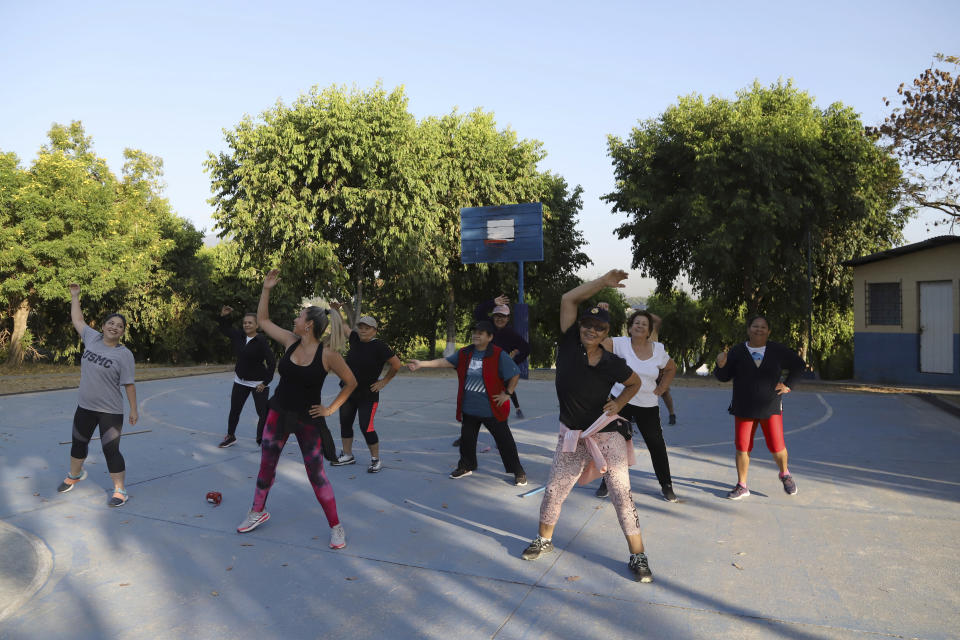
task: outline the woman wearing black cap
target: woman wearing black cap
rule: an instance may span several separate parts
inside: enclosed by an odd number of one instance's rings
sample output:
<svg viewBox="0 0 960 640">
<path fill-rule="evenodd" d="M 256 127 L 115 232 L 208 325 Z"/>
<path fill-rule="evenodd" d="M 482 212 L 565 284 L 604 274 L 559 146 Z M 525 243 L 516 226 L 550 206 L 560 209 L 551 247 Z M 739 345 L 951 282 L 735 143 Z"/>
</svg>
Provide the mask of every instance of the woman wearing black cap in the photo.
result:
<svg viewBox="0 0 960 640">
<path fill-rule="evenodd" d="M 472 330 L 472 344 L 447 357 L 428 361 L 411 360 L 407 365 L 412 372 L 420 368 L 457 368 L 459 382 L 457 404 L 457 420 L 461 421 L 460 460 L 450 477 L 456 479 L 471 475 L 477 468 L 476 448 L 480 425 L 486 426 L 494 438 L 506 472 L 514 475 L 515 486 L 527 485 L 526 474 L 520 462 L 516 444 L 507 422 L 510 412 L 510 394 L 515 390 L 519 380 L 519 370 L 511 358 L 500 348 L 492 344 L 494 327 L 488 320 L 481 320 L 474 324 Z"/>
<path fill-rule="evenodd" d="M 603 473 L 631 554 L 627 565 L 637 581 L 650 583 L 653 579 L 644 550 L 638 516 L 631 493 L 628 466 L 634 462 L 629 423 L 618 419 L 618 413 L 641 387 L 641 380 L 623 359 L 605 350 L 601 343 L 609 334 L 610 318 L 606 311 L 597 307 L 585 310 L 577 324 L 578 305 L 608 286 L 620 288 L 628 273 L 621 270 L 612 270 L 600 278 L 583 284 L 563 295 L 560 308 L 560 328 L 563 333 L 558 343 L 555 382 L 560 410 L 560 432 L 556 451 L 541 505 L 538 535 L 522 553 L 523 560 L 533 560 L 553 550 L 552 537 L 564 501 L 576 483 L 586 484 Z M 617 398 L 609 399 L 613 383 L 621 383 L 625 388 Z"/>
</svg>

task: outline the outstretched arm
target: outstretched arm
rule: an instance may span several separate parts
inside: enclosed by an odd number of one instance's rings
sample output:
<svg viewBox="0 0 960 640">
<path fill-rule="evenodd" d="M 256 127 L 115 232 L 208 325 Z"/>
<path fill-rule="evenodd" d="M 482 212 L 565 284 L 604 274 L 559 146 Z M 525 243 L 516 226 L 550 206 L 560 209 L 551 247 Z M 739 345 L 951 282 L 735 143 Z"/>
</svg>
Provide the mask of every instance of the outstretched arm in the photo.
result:
<svg viewBox="0 0 960 640">
<path fill-rule="evenodd" d="M 82 339 L 85 330 L 87 326 L 84 320 L 80 304 L 79 297 L 80 288 L 78 284 L 70 284 L 69 288 L 71 296 L 71 318 L 74 328 Z"/>
<path fill-rule="evenodd" d="M 432 360 L 423 361 L 412 359 L 408 362 L 407 366 L 410 371 L 415 371 L 421 368 L 454 368 L 454 365 L 449 362 L 446 358 L 440 358 Z"/>
<path fill-rule="evenodd" d="M 606 287 L 621 288 L 625 286 L 621 281 L 626 279 L 628 275 L 626 271 L 614 269 L 595 280 L 584 283 L 564 294 L 561 300 L 560 313 L 560 327 L 562 332 L 566 332 L 576 321 L 579 304 L 588 299 Z"/>
<path fill-rule="evenodd" d="M 269 317 L 269 301 L 271 289 L 276 286 L 279 280 L 279 269 L 272 269 L 265 278 L 257 310 L 257 319 L 260 326 L 269 337 L 282 344 L 284 348 L 288 348 L 297 340 L 297 336 L 293 332 L 283 329 L 271 321 Z"/>
</svg>

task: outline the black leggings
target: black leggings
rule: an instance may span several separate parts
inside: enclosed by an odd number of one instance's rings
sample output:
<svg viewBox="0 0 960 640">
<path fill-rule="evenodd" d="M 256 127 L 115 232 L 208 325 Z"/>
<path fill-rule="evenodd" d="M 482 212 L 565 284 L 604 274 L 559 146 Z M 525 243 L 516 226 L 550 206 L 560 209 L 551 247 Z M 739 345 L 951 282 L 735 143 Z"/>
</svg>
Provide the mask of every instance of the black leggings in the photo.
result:
<svg viewBox="0 0 960 640">
<path fill-rule="evenodd" d="M 99 425 L 102 450 L 110 473 L 119 473 L 125 471 L 125 461 L 119 450 L 119 444 L 123 422 L 123 414 L 115 414 L 88 410 L 78 406 L 74 416 L 72 438 L 71 457 L 82 460 L 87 458 L 89 443 L 97 426 Z"/>
<path fill-rule="evenodd" d="M 513 392 L 510 396 L 513 404 L 516 409 L 520 408 L 519 402 L 518 401 L 516 392 Z"/>
<path fill-rule="evenodd" d="M 258 391 L 254 388 L 239 384 L 234 381 L 231 397 L 231 407 L 228 419 L 228 434 L 234 435 L 239 421 L 240 414 L 248 396 L 252 393 L 258 418 L 256 438 L 257 442 L 261 442 L 268 409 L 269 386 L 265 386 L 263 391 Z"/>
<path fill-rule="evenodd" d="M 479 432 L 481 425 L 486 427 L 493 436 L 506 472 L 515 474 L 524 471 L 519 459 L 517 446 L 506 421 L 499 421 L 492 417 L 479 417 L 463 413 L 462 417 L 460 447 L 460 459 L 457 467 L 472 471 L 477 469 L 478 465 L 476 451 Z"/>
<path fill-rule="evenodd" d="M 368 447 L 378 443 L 379 439 L 374 427 L 374 418 L 378 405 L 378 401 L 364 400 L 359 401 L 348 398 L 339 409 L 339 415 L 342 439 L 353 439 L 353 423 L 355 418 L 359 413 L 359 426 Z"/>
<path fill-rule="evenodd" d="M 628 404 L 618 413 L 636 424 L 650 454 L 654 470 L 659 483 L 663 487 L 672 484 L 671 476 L 668 458 L 660 420 L 659 406 L 651 407 L 641 407 Z"/>
</svg>

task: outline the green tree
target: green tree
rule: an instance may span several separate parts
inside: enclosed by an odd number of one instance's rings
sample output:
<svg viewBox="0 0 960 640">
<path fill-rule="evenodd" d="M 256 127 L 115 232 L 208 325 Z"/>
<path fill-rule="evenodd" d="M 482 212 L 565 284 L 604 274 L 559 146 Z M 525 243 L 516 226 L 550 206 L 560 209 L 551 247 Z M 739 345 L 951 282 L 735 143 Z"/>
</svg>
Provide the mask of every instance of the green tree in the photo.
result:
<svg viewBox="0 0 960 640">
<path fill-rule="evenodd" d="M 55 302 L 62 305 L 68 297 L 66 285 L 73 281 L 83 283 L 86 299 L 96 301 L 113 292 L 133 288 L 146 279 L 149 270 L 140 257 L 149 254 L 153 237 L 148 221 L 124 214 L 120 185 L 102 158 L 96 156 L 80 122 L 73 122 L 70 126 L 54 125 L 49 133 L 50 143 L 42 148 L 32 166 L 17 178 L 19 189 L 4 196 L 5 216 L 0 245 L 0 299 L 14 318 L 10 359 L 16 363 L 24 356 L 19 340 L 25 335 L 30 311 Z M 65 347 L 68 333 L 47 328 L 45 334 L 59 351 Z M 11 171 L 8 158 L 5 171 Z"/>
<path fill-rule="evenodd" d="M 244 249 L 241 266 L 252 264 L 262 272 L 269 266 L 283 263 L 285 278 L 296 284 L 288 291 L 299 296 L 322 292 L 329 297 L 348 292 L 354 299 L 353 317 L 362 305 L 364 283 L 372 282 L 378 273 L 397 271 L 428 257 L 423 241 L 429 191 L 422 175 L 422 157 L 415 119 L 409 112 L 402 87 L 388 93 L 379 85 L 368 91 L 316 87 L 289 106 L 281 104 L 263 113 L 259 122 L 247 117 L 233 129 L 225 132 L 229 153 L 210 154 L 205 166 L 212 177 L 214 215 L 222 237 L 228 237 Z"/>
<path fill-rule="evenodd" d="M 782 81 L 767 88 L 756 84 L 729 100 L 694 95 L 682 98 L 657 118 L 635 127 L 626 141 L 611 135 L 607 141 L 615 172 L 616 190 L 604 197 L 617 212 L 627 214 L 629 220 L 617 229 L 618 236 L 632 240 L 633 266 L 656 279 L 660 290 L 670 290 L 681 273 L 686 273 L 696 293 L 709 296 L 732 316 L 759 311 L 769 314 L 783 340 L 799 342 L 808 328 L 806 303 L 808 250 L 812 259 L 814 360 L 842 336 L 831 331 L 852 306 L 852 280 L 840 261 L 886 248 L 899 240 L 910 210 L 896 208 L 900 173 L 896 160 L 867 137 L 856 113 L 839 103 L 818 110 L 811 96 Z"/>
<path fill-rule="evenodd" d="M 881 125 L 867 128 L 868 135 L 881 137 L 888 142 L 913 180 L 904 182 L 903 194 L 913 205 L 934 209 L 946 215 L 953 224 L 960 218 L 960 74 L 954 75 L 947 69 L 931 66 L 909 84 L 901 83 L 897 90 L 901 100 L 900 105 L 894 108 Z M 953 66 L 955 73 L 960 66 L 960 57 L 935 54 L 936 62 Z M 885 105 L 890 107 L 890 100 L 884 98 Z"/>
<path fill-rule="evenodd" d="M 431 210 L 435 216 L 424 230 L 429 236 L 430 258 L 418 265 L 420 279 L 431 300 L 443 299 L 448 352 L 452 350 L 459 328 L 458 318 L 470 318 L 457 306 L 467 305 L 488 294 L 486 276 L 488 265 L 463 265 L 460 261 L 460 208 L 490 206 L 538 201 L 541 191 L 541 177 L 536 168 L 537 163 L 545 156 L 540 141 L 521 139 L 510 129 L 497 129 L 494 114 L 477 109 L 465 115 L 455 111 L 443 117 L 425 119 L 420 126 L 428 156 L 425 160 L 432 193 Z"/>
<path fill-rule="evenodd" d="M 647 299 L 647 309 L 661 318 L 662 323 L 658 337 L 675 362 L 681 374 L 696 370 L 711 356 L 705 351 L 706 341 L 706 318 L 704 309 L 699 300 L 693 298 L 683 290 L 673 290 L 666 292 L 656 292 Z"/>
</svg>

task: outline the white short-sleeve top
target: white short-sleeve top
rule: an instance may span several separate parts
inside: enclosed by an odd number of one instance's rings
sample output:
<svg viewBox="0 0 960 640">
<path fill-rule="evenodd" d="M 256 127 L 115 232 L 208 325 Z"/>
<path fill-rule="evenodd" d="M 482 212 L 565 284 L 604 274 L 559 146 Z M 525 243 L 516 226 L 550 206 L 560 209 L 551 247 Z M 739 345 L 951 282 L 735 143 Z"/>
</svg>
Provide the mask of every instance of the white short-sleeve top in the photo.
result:
<svg viewBox="0 0 960 640">
<path fill-rule="evenodd" d="M 653 355 L 649 359 L 641 360 L 636 354 L 631 344 L 631 339 L 628 335 L 612 338 L 614 354 L 624 358 L 629 366 L 640 377 L 642 384 L 641 389 L 629 400 L 628 404 L 641 407 L 654 407 L 658 405 L 659 399 L 654 393 L 661 370 L 666 366 L 670 358 L 661 342 L 653 342 Z M 623 385 L 615 384 L 611 390 L 611 395 L 616 398 L 624 389 Z"/>
</svg>

